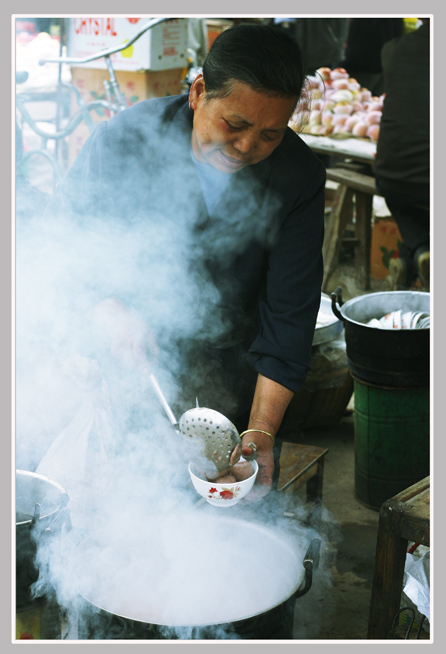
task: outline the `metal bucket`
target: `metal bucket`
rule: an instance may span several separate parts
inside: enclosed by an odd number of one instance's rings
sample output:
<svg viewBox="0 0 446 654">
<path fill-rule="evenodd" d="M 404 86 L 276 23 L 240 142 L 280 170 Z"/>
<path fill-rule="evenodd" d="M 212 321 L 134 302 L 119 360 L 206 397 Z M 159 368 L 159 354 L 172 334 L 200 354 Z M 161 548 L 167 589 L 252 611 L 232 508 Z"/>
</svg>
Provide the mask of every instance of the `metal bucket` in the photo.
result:
<svg viewBox="0 0 446 654">
<path fill-rule="evenodd" d="M 372 384 L 395 387 L 417 387 L 430 385 L 430 329 L 381 329 L 368 325 L 369 321 L 398 310 L 430 312 L 430 293 L 406 291 L 372 293 L 356 297 L 344 303 L 342 299 L 342 290 L 339 286 L 332 295 L 332 309 L 335 315 L 344 322 L 347 357 L 350 369 L 357 378 Z"/>
<path fill-rule="evenodd" d="M 355 433 L 355 496 L 361 503 L 370 508 L 378 510 L 384 502 L 416 483 L 430 474 L 430 410 L 429 387 L 407 388 L 385 388 L 354 379 L 355 409 L 354 413 Z"/>
</svg>

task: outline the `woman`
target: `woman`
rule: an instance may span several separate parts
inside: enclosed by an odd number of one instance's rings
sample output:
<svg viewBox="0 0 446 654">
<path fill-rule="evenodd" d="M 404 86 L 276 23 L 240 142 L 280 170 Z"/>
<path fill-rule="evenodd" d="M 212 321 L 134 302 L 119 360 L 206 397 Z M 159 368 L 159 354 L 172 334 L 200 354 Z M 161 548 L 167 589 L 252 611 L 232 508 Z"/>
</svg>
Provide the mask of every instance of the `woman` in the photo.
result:
<svg viewBox="0 0 446 654">
<path fill-rule="evenodd" d="M 184 392 L 177 404 L 185 410 L 195 405 L 195 400 L 230 417 L 240 431 L 247 430 L 241 439 L 244 447 L 251 440 L 256 444 L 259 469 L 256 485 L 258 498 L 272 487 L 274 464 L 273 444 L 289 402 L 305 380 L 321 293 L 325 168 L 302 140 L 287 126 L 305 82 L 299 47 L 293 38 L 265 25 L 241 24 L 223 32 L 214 43 L 188 95 L 145 100 L 100 125 L 87 142 L 55 196 L 51 211 L 72 216 L 89 229 L 94 224 L 142 226 L 145 240 L 157 239 L 157 246 L 143 259 L 140 277 L 133 284 L 148 289 L 144 297 L 124 297 L 109 284 L 111 298 L 100 304 L 96 315 L 112 336 L 114 352 L 144 363 L 149 332 L 165 364 L 175 357 L 180 387 Z M 160 278 L 170 279 L 168 303 L 161 298 Z M 174 310 L 174 319 L 157 322 L 167 305 Z M 172 273 L 180 259 L 186 262 L 185 268 Z M 144 320 L 137 319 L 128 305 L 137 309 Z M 191 328 L 184 327 L 190 317 L 194 318 Z"/>
</svg>

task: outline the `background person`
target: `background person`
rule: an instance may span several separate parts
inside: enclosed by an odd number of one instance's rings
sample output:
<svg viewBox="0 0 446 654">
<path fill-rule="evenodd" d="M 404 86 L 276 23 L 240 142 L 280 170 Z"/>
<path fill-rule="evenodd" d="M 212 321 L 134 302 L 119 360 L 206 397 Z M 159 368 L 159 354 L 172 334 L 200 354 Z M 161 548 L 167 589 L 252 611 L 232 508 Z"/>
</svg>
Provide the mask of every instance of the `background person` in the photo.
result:
<svg viewBox="0 0 446 654">
<path fill-rule="evenodd" d="M 277 28 L 294 36 L 301 48 L 306 75 L 313 75 L 318 68 L 323 67 L 334 68 L 339 60 L 343 57 L 349 22 L 349 18 L 312 18 L 290 17 L 278 17 L 273 19 L 273 23 Z"/>
<path fill-rule="evenodd" d="M 371 91 L 373 96 L 380 96 L 384 90 L 384 82 L 381 55 L 382 48 L 387 41 L 402 35 L 404 24 L 402 18 L 370 18 L 355 18 L 349 19 L 348 28 L 345 45 L 345 52 L 337 65 L 347 70 L 349 76 L 357 80 L 361 86 Z"/>
<path fill-rule="evenodd" d="M 383 108 L 375 165 L 376 182 L 397 225 L 403 240 L 398 259 L 392 259 L 389 268 L 388 286 L 393 290 L 410 288 L 419 276 L 425 289 L 429 291 L 430 279 L 430 59 L 430 40 L 429 19 L 422 19 L 423 24 L 415 31 L 386 43 L 382 52 L 382 60 L 386 93 Z"/>
</svg>

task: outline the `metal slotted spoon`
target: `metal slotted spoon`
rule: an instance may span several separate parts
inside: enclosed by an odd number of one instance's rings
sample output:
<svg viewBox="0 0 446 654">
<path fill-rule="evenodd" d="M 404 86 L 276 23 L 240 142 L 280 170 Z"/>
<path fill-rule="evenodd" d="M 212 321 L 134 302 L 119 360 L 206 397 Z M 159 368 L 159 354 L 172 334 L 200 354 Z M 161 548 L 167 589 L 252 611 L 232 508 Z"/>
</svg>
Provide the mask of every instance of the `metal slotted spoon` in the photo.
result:
<svg viewBox="0 0 446 654">
<path fill-rule="evenodd" d="M 184 436 L 191 439 L 200 438 L 204 441 L 204 454 L 206 458 L 214 463 L 219 472 L 225 470 L 238 461 L 241 454 L 241 439 L 237 430 L 233 423 L 222 414 L 212 409 L 202 407 L 198 407 L 186 411 L 181 417 L 179 423 L 179 429 Z"/>
<path fill-rule="evenodd" d="M 226 470 L 240 459 L 241 452 L 241 438 L 234 424 L 222 414 L 214 410 L 203 407 L 198 407 L 185 411 L 178 423 L 165 398 L 154 375 L 149 372 L 149 379 L 169 419 L 176 431 L 188 439 L 201 439 L 204 444 L 204 456 L 216 466 L 218 472 Z M 251 442 L 247 445 L 254 451 L 251 456 L 243 456 L 247 461 L 256 457 L 256 446 Z"/>
</svg>

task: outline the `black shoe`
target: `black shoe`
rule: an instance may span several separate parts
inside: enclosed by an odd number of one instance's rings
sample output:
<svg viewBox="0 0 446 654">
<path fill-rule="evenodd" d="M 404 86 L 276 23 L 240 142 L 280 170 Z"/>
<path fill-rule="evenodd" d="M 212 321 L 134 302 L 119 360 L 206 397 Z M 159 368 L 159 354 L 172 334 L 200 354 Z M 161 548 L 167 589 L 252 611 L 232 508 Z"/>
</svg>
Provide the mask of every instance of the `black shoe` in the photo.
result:
<svg viewBox="0 0 446 654">
<path fill-rule="evenodd" d="M 397 258 L 395 259 L 391 259 L 389 265 L 389 273 L 386 279 L 386 285 L 389 291 L 404 290 L 409 288 L 410 284 L 409 279 L 407 262 L 402 258 Z"/>
<path fill-rule="evenodd" d="M 423 250 L 421 249 L 416 252 L 414 257 L 418 275 L 423 286 L 425 290 L 429 291 L 430 283 L 430 251 L 425 249 Z"/>
</svg>

